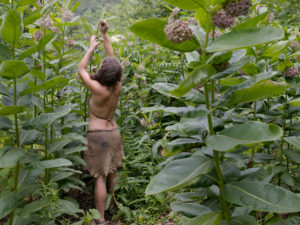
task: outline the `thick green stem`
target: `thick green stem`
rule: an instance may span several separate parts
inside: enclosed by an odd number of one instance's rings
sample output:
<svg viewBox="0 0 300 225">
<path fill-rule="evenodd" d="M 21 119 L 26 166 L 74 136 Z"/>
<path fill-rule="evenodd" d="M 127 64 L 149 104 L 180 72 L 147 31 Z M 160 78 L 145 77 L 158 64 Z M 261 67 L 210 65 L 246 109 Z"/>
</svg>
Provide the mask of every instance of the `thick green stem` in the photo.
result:
<svg viewBox="0 0 300 225">
<path fill-rule="evenodd" d="M 258 102 L 254 101 L 254 107 L 253 112 L 254 120 L 256 120 L 256 113 L 257 107 L 257 103 Z"/>
<path fill-rule="evenodd" d="M 224 218 L 225 218 L 226 222 L 227 225 L 230 225 L 230 219 L 226 201 L 225 200 L 223 196 L 223 192 L 224 182 L 221 170 L 220 163 L 219 153 L 213 149 L 215 168 L 216 166 L 216 171 L 218 176 L 218 180 L 220 193 L 220 200 Z M 205 94 L 206 106 L 207 110 L 210 110 L 210 105 L 208 89 L 208 84 L 206 83 L 204 84 L 205 88 Z M 214 130 L 212 120 L 212 113 L 210 112 L 207 117 L 208 118 L 209 130 L 210 134 L 212 135 L 214 134 Z"/>
</svg>

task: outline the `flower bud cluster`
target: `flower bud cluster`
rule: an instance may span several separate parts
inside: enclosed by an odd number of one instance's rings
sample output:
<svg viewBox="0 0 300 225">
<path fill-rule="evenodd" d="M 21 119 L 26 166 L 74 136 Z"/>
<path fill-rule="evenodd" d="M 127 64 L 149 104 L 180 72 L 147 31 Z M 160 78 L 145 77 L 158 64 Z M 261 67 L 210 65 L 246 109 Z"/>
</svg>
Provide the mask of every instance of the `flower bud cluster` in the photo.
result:
<svg viewBox="0 0 300 225">
<path fill-rule="evenodd" d="M 223 6 L 224 11 L 225 9 L 226 14 L 232 17 L 236 17 L 248 14 L 250 9 L 252 5 L 252 1 L 250 0 L 240 0 L 236 1 L 226 1 L 226 2 Z"/>
<path fill-rule="evenodd" d="M 54 32 L 59 33 L 61 32 L 59 28 L 56 26 L 53 26 L 49 27 L 50 30 Z"/>
<path fill-rule="evenodd" d="M 39 42 L 40 40 L 44 35 L 42 31 L 40 30 L 36 30 L 33 34 L 33 36 L 35 40 L 35 41 Z"/>
<path fill-rule="evenodd" d="M 49 15 L 47 16 L 45 16 L 39 19 L 38 21 L 41 27 L 43 28 L 47 28 L 47 29 L 51 27 L 53 24 L 53 22 Z"/>
<path fill-rule="evenodd" d="M 290 43 L 290 47 L 293 48 L 298 51 L 300 50 L 300 43 L 298 41 L 294 41 Z"/>
<path fill-rule="evenodd" d="M 191 29 L 189 27 L 189 23 L 185 21 L 179 20 L 175 20 L 177 21 L 174 21 L 165 26 L 165 27 L 164 31 L 168 39 L 174 43 L 178 44 L 179 43 L 189 40 L 193 40 L 192 39 L 193 34 Z"/>
<path fill-rule="evenodd" d="M 287 69 L 286 67 L 285 74 L 286 76 L 292 78 L 296 76 L 299 72 L 299 69 L 296 67 L 288 67 Z"/>
<path fill-rule="evenodd" d="M 214 35 L 214 39 L 216 39 L 222 35 L 222 32 L 218 30 L 215 30 Z M 212 32 L 210 32 L 209 35 L 210 38 L 212 38 Z"/>
<path fill-rule="evenodd" d="M 212 17 L 212 21 L 213 25 L 221 29 L 225 29 L 233 26 L 235 22 L 235 18 L 227 15 L 225 11 L 222 8 L 222 10 L 215 12 L 213 16 Z"/>
<path fill-rule="evenodd" d="M 64 20 L 65 21 L 71 21 L 73 17 L 73 15 L 72 11 L 68 10 L 64 10 L 63 8 L 62 13 L 62 17 Z"/>
</svg>

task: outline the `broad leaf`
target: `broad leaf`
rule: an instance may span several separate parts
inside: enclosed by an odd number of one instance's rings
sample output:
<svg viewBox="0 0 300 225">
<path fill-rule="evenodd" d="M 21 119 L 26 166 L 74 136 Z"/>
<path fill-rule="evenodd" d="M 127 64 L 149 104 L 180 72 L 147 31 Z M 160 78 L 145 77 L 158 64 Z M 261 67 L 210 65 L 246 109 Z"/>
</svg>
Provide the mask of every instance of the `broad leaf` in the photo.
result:
<svg viewBox="0 0 300 225">
<path fill-rule="evenodd" d="M 22 130 L 20 134 L 20 144 L 28 145 L 33 144 L 36 139 L 37 139 L 40 134 L 41 136 L 41 133 L 39 131 L 35 130 Z"/>
<path fill-rule="evenodd" d="M 207 0 L 174 0 L 165 0 L 166 2 L 170 4 L 178 7 L 182 9 L 191 10 L 196 10 L 200 8 L 208 8 L 209 4 L 209 1 Z"/>
<path fill-rule="evenodd" d="M 201 107 L 189 107 L 191 106 L 185 107 L 169 107 L 159 106 L 156 106 L 152 107 L 146 107 L 141 109 L 141 112 L 144 113 L 159 111 L 162 111 L 166 113 L 177 114 L 177 115 L 189 118 L 200 117 L 204 116 L 208 114 L 208 112 L 205 108 Z"/>
<path fill-rule="evenodd" d="M 235 31 L 232 31 L 228 33 L 224 34 L 213 42 L 207 49 L 208 52 L 212 52 L 230 50 L 244 48 L 263 44 L 282 39 L 284 36 L 284 31 L 278 28 L 266 27 L 260 27 L 256 28 L 247 28 Z"/>
<path fill-rule="evenodd" d="M 292 136 L 288 137 L 285 137 L 284 140 L 290 144 L 294 146 L 299 150 L 300 150 L 300 136 Z"/>
<path fill-rule="evenodd" d="M 67 84 L 68 84 L 68 79 L 66 79 L 61 76 L 57 76 L 39 85 L 32 87 L 29 88 L 25 90 L 20 93 L 20 96 L 22 96 L 39 91 L 44 90 L 48 90 L 50 89 L 59 87 L 64 86 Z"/>
<path fill-rule="evenodd" d="M 13 115 L 24 112 L 27 108 L 24 106 L 4 106 L 6 107 L 1 107 L 0 110 L 0 116 L 4 116 Z"/>
<path fill-rule="evenodd" d="M 172 211 L 183 214 L 184 215 L 188 217 L 192 217 L 199 216 L 210 213 L 213 211 L 209 208 L 199 204 L 200 203 L 190 203 L 172 202 L 171 205 Z"/>
<path fill-rule="evenodd" d="M 197 87 L 201 82 L 203 82 L 210 77 L 216 72 L 213 66 L 209 65 L 210 64 L 206 64 L 195 68 L 191 74 L 184 80 L 181 82 L 179 86 L 175 89 L 170 91 L 171 94 L 176 96 L 180 97 L 186 94 L 187 93 L 193 88 Z"/>
<path fill-rule="evenodd" d="M 284 188 L 271 184 L 263 182 L 259 182 L 243 180 L 242 181 L 236 182 L 231 183 L 224 186 L 224 197 L 227 201 L 237 205 L 246 206 L 254 209 L 258 211 L 280 213 L 285 213 L 296 212 L 300 211 L 300 196 Z"/>
<path fill-rule="evenodd" d="M 1 151 L 5 151 L 5 153 L 1 156 L 0 161 L 0 168 L 7 168 L 16 166 L 19 161 L 23 158 L 25 154 L 24 153 L 21 149 L 13 148 L 14 147 L 10 147 L 6 149 L 2 149 Z"/>
<path fill-rule="evenodd" d="M 11 192 L 9 193 L 3 192 L 0 196 L 0 218 L 3 218 L 11 212 L 16 208 L 17 201 L 16 194 L 15 192 Z"/>
<path fill-rule="evenodd" d="M 31 214 L 32 213 L 40 210 L 48 206 L 49 205 L 49 201 L 51 201 L 50 197 L 46 198 L 43 198 L 39 200 L 31 202 L 32 203 L 26 204 L 26 206 L 25 207 L 19 210 L 18 215 L 24 218 L 30 218 Z"/>
<path fill-rule="evenodd" d="M 72 162 L 66 159 L 61 158 L 57 158 L 59 159 L 47 160 L 41 161 L 33 165 L 35 169 L 36 168 L 39 169 L 54 168 L 67 166 L 71 166 L 72 164 Z"/>
<path fill-rule="evenodd" d="M 183 225 L 198 225 L 202 224 L 209 225 L 219 225 L 221 220 L 222 214 L 219 212 L 215 212 L 207 214 L 206 214 L 196 217 L 192 219 Z"/>
<path fill-rule="evenodd" d="M 12 122 L 9 118 L 0 116 L 0 130 L 7 130 L 11 129 L 12 125 Z"/>
<path fill-rule="evenodd" d="M 300 106 L 300 98 L 296 98 L 296 99 L 291 100 L 289 104 L 292 106 Z"/>
<path fill-rule="evenodd" d="M 263 13 L 259 15 L 252 18 L 248 19 L 244 22 L 234 27 L 232 30 L 240 30 L 240 29 L 256 27 L 259 22 L 264 20 L 268 16 L 268 12 L 264 12 L 266 13 Z"/>
<path fill-rule="evenodd" d="M 204 156 L 194 155 L 188 158 L 179 159 L 172 161 L 165 166 L 163 170 L 156 175 L 154 177 L 148 185 L 145 192 L 147 196 L 148 195 L 156 194 L 161 192 L 175 190 L 187 185 L 198 177 L 202 174 L 207 173 L 213 168 L 213 164 L 212 160 Z"/>
<path fill-rule="evenodd" d="M 23 32 L 23 25 L 22 16 L 20 12 L 14 10 L 10 10 L 5 13 L 2 23 L 2 25 L 0 28 L 0 35 L 4 41 L 10 44 L 15 45 L 22 34 Z"/>
<path fill-rule="evenodd" d="M 257 222 L 255 217 L 247 215 L 244 215 L 240 216 L 236 216 L 231 218 L 231 221 L 232 225 L 259 225 L 259 223 Z"/>
<path fill-rule="evenodd" d="M 29 70 L 28 66 L 22 61 L 20 60 L 6 60 L 8 61 L 3 61 L 0 66 L 0 76 L 2 76 L 9 79 L 13 79 L 23 75 L 27 73 Z"/>
<path fill-rule="evenodd" d="M 179 44 L 176 44 L 167 39 L 167 38 L 164 32 L 164 28 L 167 24 L 167 22 L 162 20 L 156 19 L 149 19 L 137 23 L 133 25 L 130 29 L 131 31 L 142 38 L 147 40 L 158 44 L 164 47 L 174 50 L 184 52 L 191 52 L 198 49 L 199 47 L 198 43 L 194 40 L 190 41 L 185 41 Z"/>
<path fill-rule="evenodd" d="M 203 145 L 201 140 L 190 138 L 179 138 L 172 141 L 167 144 L 167 147 L 162 153 L 163 156 L 170 156 L 178 153 L 184 151 L 197 147 Z"/>
<path fill-rule="evenodd" d="M 277 42 L 269 46 L 263 51 L 262 56 L 274 57 L 278 57 L 288 46 L 289 45 L 289 41 L 281 41 Z"/>
<path fill-rule="evenodd" d="M 32 14 L 25 18 L 24 19 L 24 26 L 26 26 L 33 23 L 38 20 L 38 19 L 42 17 L 42 14 L 38 12 L 39 13 L 36 13 Z"/>
<path fill-rule="evenodd" d="M 0 43 L 0 61 L 3 60 L 8 60 L 12 59 L 12 53 L 10 49 L 6 46 L 4 44 Z"/>
<path fill-rule="evenodd" d="M 178 85 L 170 83 L 156 83 L 152 85 L 152 88 L 156 90 L 158 92 L 166 96 L 171 97 L 178 99 L 180 98 L 171 94 L 170 91 L 177 88 L 178 86 Z M 200 92 L 193 89 L 191 91 L 187 93 L 183 96 L 179 99 L 181 99 L 186 102 L 192 102 L 197 104 L 204 103 L 205 103 L 205 99 L 204 95 Z"/>
<path fill-rule="evenodd" d="M 300 151 L 290 150 L 285 150 L 284 153 L 289 159 L 299 164 L 300 164 Z"/>
<path fill-rule="evenodd" d="M 209 13 L 205 10 L 203 8 L 199 8 L 196 12 L 195 17 L 199 22 L 201 27 L 203 28 L 205 32 L 210 32 L 212 29 L 213 28 L 212 23 L 212 19 L 210 13 Z"/>
<path fill-rule="evenodd" d="M 282 129 L 278 126 L 274 124 L 267 124 L 259 122 L 251 121 L 253 122 L 248 122 L 243 124 L 235 125 L 231 127 L 224 130 L 217 135 L 209 136 L 206 142 L 209 147 L 215 150 L 220 151 L 229 151 L 233 149 L 239 145 L 251 145 L 269 141 L 275 141 L 281 137 L 283 133 Z"/>
<path fill-rule="evenodd" d="M 284 82 L 277 82 L 269 80 L 265 80 L 255 84 L 252 86 L 248 88 L 241 89 L 231 93 L 233 94 L 227 100 L 227 105 L 232 105 L 241 103 L 250 102 L 257 100 L 264 99 L 277 95 L 281 94 L 287 90 L 289 86 L 290 85 Z"/>
<path fill-rule="evenodd" d="M 292 216 L 286 219 L 280 218 L 281 217 L 277 218 L 276 218 L 266 223 L 266 225 L 296 225 L 300 224 L 300 218 L 297 216 Z"/>
</svg>

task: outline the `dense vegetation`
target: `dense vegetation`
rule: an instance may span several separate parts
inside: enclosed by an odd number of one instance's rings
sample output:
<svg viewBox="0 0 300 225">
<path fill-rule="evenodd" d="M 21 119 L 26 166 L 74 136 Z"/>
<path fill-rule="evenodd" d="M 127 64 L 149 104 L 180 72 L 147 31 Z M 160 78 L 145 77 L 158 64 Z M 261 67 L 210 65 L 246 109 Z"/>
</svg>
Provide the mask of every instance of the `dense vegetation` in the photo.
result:
<svg viewBox="0 0 300 225">
<path fill-rule="evenodd" d="M 90 224 L 93 217 L 99 216 L 93 205 L 93 180 L 84 169 L 85 163 L 81 156 L 86 144 L 87 107 L 86 101 L 89 94 L 77 74 L 77 65 L 87 48 L 90 36 L 97 33 L 97 19 L 106 18 L 110 25 L 110 34 L 114 49 L 124 68 L 124 77 L 122 94 L 116 115 L 121 131 L 125 149 L 124 163 L 116 190 L 117 195 L 107 197 L 108 217 L 120 224 L 268 224 L 300 224 L 300 194 L 300 128 L 299 25 L 299 6 L 296 1 L 272 1 L 178 0 L 152 1 L 123 0 L 119 1 L 73 0 L 0 0 L 0 7 L 0 216 L 0 223 L 12 225 L 41 224 Z M 95 53 L 89 67 L 91 73 L 97 68 L 104 56 L 102 46 Z M 109 207 L 111 201 L 116 203 L 114 207 Z"/>
</svg>

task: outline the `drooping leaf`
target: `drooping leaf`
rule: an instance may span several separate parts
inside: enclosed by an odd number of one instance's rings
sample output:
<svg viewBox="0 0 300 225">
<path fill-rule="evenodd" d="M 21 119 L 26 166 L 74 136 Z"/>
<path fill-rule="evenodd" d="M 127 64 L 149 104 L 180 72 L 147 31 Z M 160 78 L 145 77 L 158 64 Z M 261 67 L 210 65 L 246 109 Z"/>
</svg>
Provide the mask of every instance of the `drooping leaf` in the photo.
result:
<svg viewBox="0 0 300 225">
<path fill-rule="evenodd" d="M 284 31 L 278 28 L 268 27 L 259 27 L 255 28 L 247 28 L 239 30 L 234 31 L 224 34 L 214 41 L 206 50 L 209 52 L 223 51 L 244 48 L 263 44 L 282 39 L 284 36 Z"/>
<path fill-rule="evenodd" d="M 171 205 L 172 211 L 183 214 L 184 215 L 188 217 L 192 217 L 199 216 L 210 213 L 213 211 L 209 208 L 199 204 L 200 203 L 190 203 L 172 202 Z"/>
<path fill-rule="evenodd" d="M 198 49 L 199 47 L 198 43 L 194 40 L 190 41 L 185 41 L 179 44 L 175 44 L 169 40 L 167 38 L 164 32 L 164 28 L 167 24 L 167 22 L 162 20 L 156 19 L 149 19 L 137 23 L 130 27 L 130 30 L 134 33 L 142 38 L 160 45 L 167 48 L 178 51 L 185 52 L 191 52 Z"/>
<path fill-rule="evenodd" d="M 185 1 L 179 0 L 165 0 L 166 2 L 170 4 L 178 7 L 182 9 L 191 10 L 196 10 L 200 8 L 207 8 L 209 5 L 209 1 L 207 0 L 183 0 Z"/>
<path fill-rule="evenodd" d="M 204 214 L 200 216 L 194 218 L 184 224 L 185 225 L 198 225 L 202 224 L 209 225 L 219 225 L 221 220 L 222 214 L 219 212 L 214 212 L 212 213 Z"/>
<path fill-rule="evenodd" d="M 17 202 L 16 193 L 14 192 L 6 193 L 8 192 L 3 192 L 0 196 L 0 218 L 3 218 L 15 209 L 16 207 Z"/>
<path fill-rule="evenodd" d="M 274 124 L 267 124 L 259 122 L 252 121 L 242 124 L 238 124 L 224 130 L 217 135 L 209 136 L 206 142 L 209 147 L 215 150 L 220 151 L 229 151 L 233 149 L 239 145 L 251 145 L 269 141 L 274 141 L 278 139 L 282 136 L 283 132 L 281 128 Z"/>
<path fill-rule="evenodd" d="M 66 79 L 61 76 L 57 76 L 39 85 L 32 87 L 29 88 L 25 90 L 20 93 L 20 96 L 22 96 L 39 91 L 44 90 L 48 90 L 50 89 L 59 87 L 64 86 L 68 84 L 68 79 Z"/>
<path fill-rule="evenodd" d="M 1 156 L 0 161 L 0 168 L 8 168 L 16 166 L 17 163 L 23 158 L 25 154 L 24 153 L 21 149 L 10 147 L 6 149 L 5 153 Z M 3 148 L 2 151 L 4 151 Z"/>
<path fill-rule="evenodd" d="M 267 12 L 260 14 L 252 18 L 248 19 L 244 22 L 234 27 L 232 30 L 240 30 L 240 29 L 256 27 L 258 23 L 262 21 L 266 18 L 267 18 L 268 14 L 268 12 Z"/>
<path fill-rule="evenodd" d="M 300 136 L 292 136 L 288 137 L 285 137 L 284 140 L 290 144 L 296 147 L 296 149 L 300 150 Z"/>
<path fill-rule="evenodd" d="M 10 49 L 6 46 L 4 44 L 0 43 L 0 61 L 3 60 L 8 60 L 12 59 L 12 53 Z"/>
<path fill-rule="evenodd" d="M 38 12 L 30 15 L 25 18 L 24 19 L 24 26 L 26 26 L 33 23 L 38 20 L 38 19 L 42 17 L 42 14 Z"/>
<path fill-rule="evenodd" d="M 271 184 L 264 182 L 259 182 L 243 180 L 242 181 L 230 183 L 224 186 L 224 198 L 229 202 L 242 206 L 246 206 L 254 209 L 258 211 L 280 213 L 285 213 L 296 212 L 300 211 L 300 196 L 284 188 Z"/>
<path fill-rule="evenodd" d="M 194 155 L 188 158 L 179 159 L 172 161 L 165 166 L 163 170 L 156 175 L 154 177 L 148 185 L 145 191 L 146 195 L 150 195 L 155 194 L 166 191 L 176 190 L 188 184 L 202 174 L 207 173 L 212 169 L 213 165 L 212 160 L 204 156 Z"/>
<path fill-rule="evenodd" d="M 176 96 L 171 94 L 170 91 L 177 88 L 178 86 L 178 85 L 170 83 L 156 83 L 152 85 L 152 88 L 156 90 L 158 92 L 166 96 L 171 97 L 177 99 L 179 99 L 179 97 Z M 186 102 L 192 102 L 196 104 L 198 104 L 205 103 L 205 99 L 204 95 L 200 92 L 193 89 L 191 91 L 187 93 L 183 96 L 180 99 L 181 99 Z"/>
<path fill-rule="evenodd" d="M 24 106 L 4 106 L 6 107 L 1 107 L 0 110 L 0 116 L 4 116 L 13 115 L 24 112 L 27 108 Z"/>
<path fill-rule="evenodd" d="M 28 66 L 22 61 L 20 60 L 6 60 L 8 61 L 3 61 L 0 66 L 0 76 L 2 76 L 9 79 L 13 79 L 23 75 L 27 73 L 29 70 Z"/>
<path fill-rule="evenodd" d="M 37 163 L 33 165 L 35 169 L 36 168 L 40 169 L 53 168 L 68 166 L 71 166 L 72 164 L 72 162 L 66 159 L 62 158 L 56 158 L 58 159 L 48 160 L 44 160 Z"/>
<path fill-rule="evenodd" d="M 4 41 L 10 44 L 15 45 L 19 39 L 23 32 L 23 21 L 21 13 L 15 10 L 10 10 L 6 12 L 3 19 L 2 24 L 0 28 L 0 35 Z"/>
<path fill-rule="evenodd" d="M 216 71 L 213 66 L 209 65 L 210 64 L 206 64 L 195 68 L 191 74 L 184 80 L 181 82 L 179 86 L 175 89 L 170 91 L 171 94 L 176 96 L 180 97 L 184 95 L 188 92 L 193 88 L 197 87 L 200 83 L 204 81 L 213 75 Z"/>
</svg>

